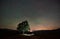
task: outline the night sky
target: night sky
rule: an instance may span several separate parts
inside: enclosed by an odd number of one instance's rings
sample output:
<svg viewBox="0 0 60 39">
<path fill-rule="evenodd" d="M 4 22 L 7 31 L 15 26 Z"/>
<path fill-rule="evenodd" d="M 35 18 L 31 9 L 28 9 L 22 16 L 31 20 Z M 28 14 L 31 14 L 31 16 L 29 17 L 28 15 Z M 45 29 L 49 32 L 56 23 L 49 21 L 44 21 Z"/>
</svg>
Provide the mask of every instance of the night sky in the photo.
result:
<svg viewBox="0 0 60 39">
<path fill-rule="evenodd" d="M 16 29 L 17 25 L 23 21 L 26 20 L 29 22 L 30 28 L 32 30 L 50 30 L 60 28 L 60 10 L 59 12 L 60 8 L 60 5 L 59 0 L 0 0 L 0 4 L 1 2 L 0 6 L 1 10 L 0 17 L 0 28 L 5 28 L 12 29 Z"/>
</svg>

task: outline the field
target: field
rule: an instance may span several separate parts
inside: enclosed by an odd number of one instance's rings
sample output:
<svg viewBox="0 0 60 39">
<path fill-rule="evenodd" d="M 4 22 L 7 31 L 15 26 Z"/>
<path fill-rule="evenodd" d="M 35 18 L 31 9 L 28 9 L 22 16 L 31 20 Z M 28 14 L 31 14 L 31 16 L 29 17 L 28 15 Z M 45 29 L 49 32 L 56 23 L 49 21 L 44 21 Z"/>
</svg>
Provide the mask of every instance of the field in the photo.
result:
<svg viewBox="0 0 60 39">
<path fill-rule="evenodd" d="M 39 31 L 35 31 L 31 33 L 33 33 L 36 35 L 31 36 L 27 36 L 21 35 L 18 31 L 14 30 L 6 29 L 0 29 L 0 39 L 60 39 L 60 29 L 54 30 L 45 30 L 41 31 L 43 30 Z"/>
</svg>

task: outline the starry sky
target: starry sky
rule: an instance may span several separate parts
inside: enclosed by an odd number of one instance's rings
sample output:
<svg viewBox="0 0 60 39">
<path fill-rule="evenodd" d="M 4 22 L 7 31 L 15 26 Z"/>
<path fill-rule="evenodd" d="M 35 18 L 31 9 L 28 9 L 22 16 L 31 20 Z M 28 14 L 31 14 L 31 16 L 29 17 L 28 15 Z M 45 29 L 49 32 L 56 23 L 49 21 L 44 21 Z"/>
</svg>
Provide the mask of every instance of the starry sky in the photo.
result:
<svg viewBox="0 0 60 39">
<path fill-rule="evenodd" d="M 29 23 L 31 31 L 32 30 L 50 30 L 60 28 L 60 10 L 59 12 L 60 8 L 60 4 L 59 0 L 0 0 L 0 4 L 1 2 L 0 6 L 1 10 L 0 17 L 0 28 L 4 28 L 13 29 L 15 30 L 18 24 L 25 20 L 27 20 Z"/>
</svg>

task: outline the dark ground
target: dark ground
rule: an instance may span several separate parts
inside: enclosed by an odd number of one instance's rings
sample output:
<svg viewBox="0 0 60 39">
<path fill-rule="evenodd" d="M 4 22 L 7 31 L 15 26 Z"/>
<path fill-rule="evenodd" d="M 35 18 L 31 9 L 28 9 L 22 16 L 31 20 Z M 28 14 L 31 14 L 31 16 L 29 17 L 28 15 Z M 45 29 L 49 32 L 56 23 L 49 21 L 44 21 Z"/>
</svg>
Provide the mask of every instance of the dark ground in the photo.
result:
<svg viewBox="0 0 60 39">
<path fill-rule="evenodd" d="M 60 29 L 52 30 L 43 30 L 31 32 L 35 34 L 36 35 L 30 36 L 26 36 L 20 35 L 18 31 L 14 30 L 6 29 L 0 29 L 0 39 L 60 39 Z"/>
</svg>

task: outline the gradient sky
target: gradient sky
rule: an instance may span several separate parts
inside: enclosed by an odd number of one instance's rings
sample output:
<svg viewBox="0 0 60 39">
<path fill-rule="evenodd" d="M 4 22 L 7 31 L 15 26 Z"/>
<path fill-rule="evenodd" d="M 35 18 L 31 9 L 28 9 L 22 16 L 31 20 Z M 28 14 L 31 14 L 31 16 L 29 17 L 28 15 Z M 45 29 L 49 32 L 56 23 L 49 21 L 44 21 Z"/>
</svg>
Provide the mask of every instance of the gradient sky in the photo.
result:
<svg viewBox="0 0 60 39">
<path fill-rule="evenodd" d="M 12 29 L 16 29 L 17 25 L 20 23 L 25 20 L 28 20 L 31 30 L 49 30 L 53 29 L 60 28 L 60 10 L 59 12 L 60 8 L 60 5 L 59 0 L 0 0 L 1 5 L 0 8 L 1 8 L 0 19 L 1 23 L 0 21 L 0 28 L 7 28 Z"/>
</svg>

